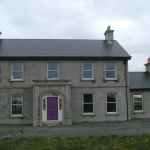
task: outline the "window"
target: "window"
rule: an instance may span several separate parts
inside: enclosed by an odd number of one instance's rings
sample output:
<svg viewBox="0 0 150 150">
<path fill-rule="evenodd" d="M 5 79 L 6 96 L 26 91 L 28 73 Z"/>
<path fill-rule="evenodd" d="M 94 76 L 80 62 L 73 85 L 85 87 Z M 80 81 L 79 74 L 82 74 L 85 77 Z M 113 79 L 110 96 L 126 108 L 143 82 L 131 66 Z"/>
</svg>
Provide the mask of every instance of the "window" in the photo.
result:
<svg viewBox="0 0 150 150">
<path fill-rule="evenodd" d="M 134 94 L 133 99 L 134 97 L 134 109 L 135 113 L 137 111 L 143 111 L 143 103 L 142 94 Z"/>
<path fill-rule="evenodd" d="M 85 79 L 92 79 L 93 77 L 93 70 L 92 63 L 83 63 L 82 66 L 82 78 Z"/>
<path fill-rule="evenodd" d="M 105 66 L 105 71 L 106 71 L 105 75 L 106 79 L 114 79 L 115 77 L 115 63 L 106 63 Z"/>
<path fill-rule="evenodd" d="M 13 63 L 12 66 L 12 72 L 11 77 L 12 75 L 12 80 L 22 80 L 23 78 L 23 64 L 21 63 Z"/>
<path fill-rule="evenodd" d="M 116 113 L 117 112 L 116 109 L 116 94 L 114 93 L 111 93 L 107 94 L 107 113 Z"/>
<path fill-rule="evenodd" d="M 12 94 L 11 97 L 12 102 L 10 103 L 12 104 L 11 109 L 11 114 L 14 115 L 22 115 L 23 113 L 23 96 L 20 94 Z"/>
<path fill-rule="evenodd" d="M 59 78 L 58 75 L 58 63 L 49 63 L 48 66 L 48 79 L 58 79 Z"/>
<path fill-rule="evenodd" d="M 93 113 L 93 95 L 91 94 L 83 94 L 83 113 Z"/>
</svg>

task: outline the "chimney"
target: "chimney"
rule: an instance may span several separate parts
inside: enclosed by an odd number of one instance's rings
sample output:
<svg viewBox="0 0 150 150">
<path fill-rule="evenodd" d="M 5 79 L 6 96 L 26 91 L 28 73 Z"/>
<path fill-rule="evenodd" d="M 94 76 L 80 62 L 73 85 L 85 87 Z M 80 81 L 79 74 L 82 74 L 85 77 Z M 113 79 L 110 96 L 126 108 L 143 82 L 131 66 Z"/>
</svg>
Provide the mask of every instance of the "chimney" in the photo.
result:
<svg viewBox="0 0 150 150">
<path fill-rule="evenodd" d="M 150 73 L 150 58 L 148 58 L 148 62 L 149 63 L 145 64 L 146 69 L 147 70 L 145 71 Z"/>
<path fill-rule="evenodd" d="M 0 40 L 1 38 L 1 34 L 2 34 L 0 30 Z"/>
<path fill-rule="evenodd" d="M 114 40 L 114 38 L 113 34 L 114 30 L 111 30 L 110 24 L 107 28 L 107 29 L 104 34 L 105 36 L 105 40 L 110 41 Z"/>
</svg>

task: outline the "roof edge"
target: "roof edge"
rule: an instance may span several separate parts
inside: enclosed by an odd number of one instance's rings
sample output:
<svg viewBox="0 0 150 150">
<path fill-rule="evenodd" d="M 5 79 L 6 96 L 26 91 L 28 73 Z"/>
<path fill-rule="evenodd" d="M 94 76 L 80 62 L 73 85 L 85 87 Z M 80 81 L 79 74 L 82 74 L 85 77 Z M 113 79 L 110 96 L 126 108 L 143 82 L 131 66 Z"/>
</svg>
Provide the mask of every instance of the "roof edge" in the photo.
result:
<svg viewBox="0 0 150 150">
<path fill-rule="evenodd" d="M 9 56 L 11 57 L 7 56 L 9 57 L 0 57 L 0 60 L 21 60 L 19 59 L 24 60 L 43 60 L 47 59 L 58 60 L 90 60 L 88 59 L 93 60 L 108 60 L 106 59 L 111 60 L 129 60 L 132 58 L 130 57 L 79 57 L 75 56 L 77 57 L 73 56 L 74 57 L 70 56 L 64 56 L 60 57 L 59 55 L 59 57 L 53 56 L 25 56 L 17 57 L 13 56 L 15 57 Z"/>
</svg>

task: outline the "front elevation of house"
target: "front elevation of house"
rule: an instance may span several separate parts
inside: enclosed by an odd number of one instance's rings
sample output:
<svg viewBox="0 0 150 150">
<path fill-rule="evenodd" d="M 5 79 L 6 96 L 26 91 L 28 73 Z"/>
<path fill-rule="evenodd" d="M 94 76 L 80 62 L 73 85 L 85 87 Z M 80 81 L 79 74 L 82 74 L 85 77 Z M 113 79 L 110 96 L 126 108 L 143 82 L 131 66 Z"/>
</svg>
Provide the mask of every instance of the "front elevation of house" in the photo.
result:
<svg viewBox="0 0 150 150">
<path fill-rule="evenodd" d="M 128 61 L 131 57 L 121 46 L 117 41 L 113 39 L 113 32 L 115 31 L 108 28 L 105 33 L 105 40 L 95 40 L 51 39 L 0 39 L 0 124 L 33 124 L 33 126 L 39 126 L 55 124 L 70 125 L 75 122 L 83 122 L 114 121 L 112 120 L 121 121 L 130 120 L 132 116 L 131 105 L 129 88 Z"/>
</svg>

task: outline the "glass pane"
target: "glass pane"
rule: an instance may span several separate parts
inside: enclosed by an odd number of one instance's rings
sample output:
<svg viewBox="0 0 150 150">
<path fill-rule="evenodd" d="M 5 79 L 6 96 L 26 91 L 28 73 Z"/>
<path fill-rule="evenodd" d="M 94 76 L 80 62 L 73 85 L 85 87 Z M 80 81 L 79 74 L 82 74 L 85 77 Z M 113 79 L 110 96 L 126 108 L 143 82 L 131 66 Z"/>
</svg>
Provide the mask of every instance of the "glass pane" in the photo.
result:
<svg viewBox="0 0 150 150">
<path fill-rule="evenodd" d="M 106 71 L 106 78 L 115 78 L 115 72 L 113 71 Z"/>
<path fill-rule="evenodd" d="M 136 95 L 135 93 L 134 97 L 134 101 L 138 101 L 141 102 L 142 100 L 142 95 Z"/>
<path fill-rule="evenodd" d="M 92 78 L 92 71 L 83 71 L 83 78 Z"/>
<path fill-rule="evenodd" d="M 83 70 L 92 70 L 92 64 L 88 63 L 84 63 L 83 66 Z"/>
<path fill-rule="evenodd" d="M 22 104 L 22 95 L 12 95 L 12 104 Z"/>
<path fill-rule="evenodd" d="M 12 79 L 22 79 L 22 72 L 13 72 L 12 75 Z"/>
<path fill-rule="evenodd" d="M 12 114 L 22 114 L 22 105 L 12 105 Z"/>
<path fill-rule="evenodd" d="M 93 113 L 93 104 L 84 104 L 84 107 L 83 110 L 84 108 L 83 112 L 86 113 Z"/>
<path fill-rule="evenodd" d="M 134 110 L 142 110 L 142 102 L 137 102 L 135 103 L 134 104 Z"/>
<path fill-rule="evenodd" d="M 114 94 L 107 94 L 107 102 L 116 102 L 116 95 Z"/>
<path fill-rule="evenodd" d="M 22 71 L 22 64 L 16 63 L 17 64 L 12 64 L 13 68 L 12 67 L 13 71 Z"/>
<path fill-rule="evenodd" d="M 48 78 L 58 78 L 58 71 L 48 71 Z"/>
<path fill-rule="evenodd" d="M 106 70 L 115 70 L 115 65 L 112 63 L 106 63 Z"/>
<path fill-rule="evenodd" d="M 84 94 L 84 103 L 92 103 L 93 102 L 92 98 L 92 94 Z"/>
<path fill-rule="evenodd" d="M 56 63 L 50 63 L 52 64 L 48 64 L 48 70 L 58 70 L 58 64 Z"/>
<path fill-rule="evenodd" d="M 116 112 L 116 103 L 107 103 L 107 112 Z"/>
</svg>

